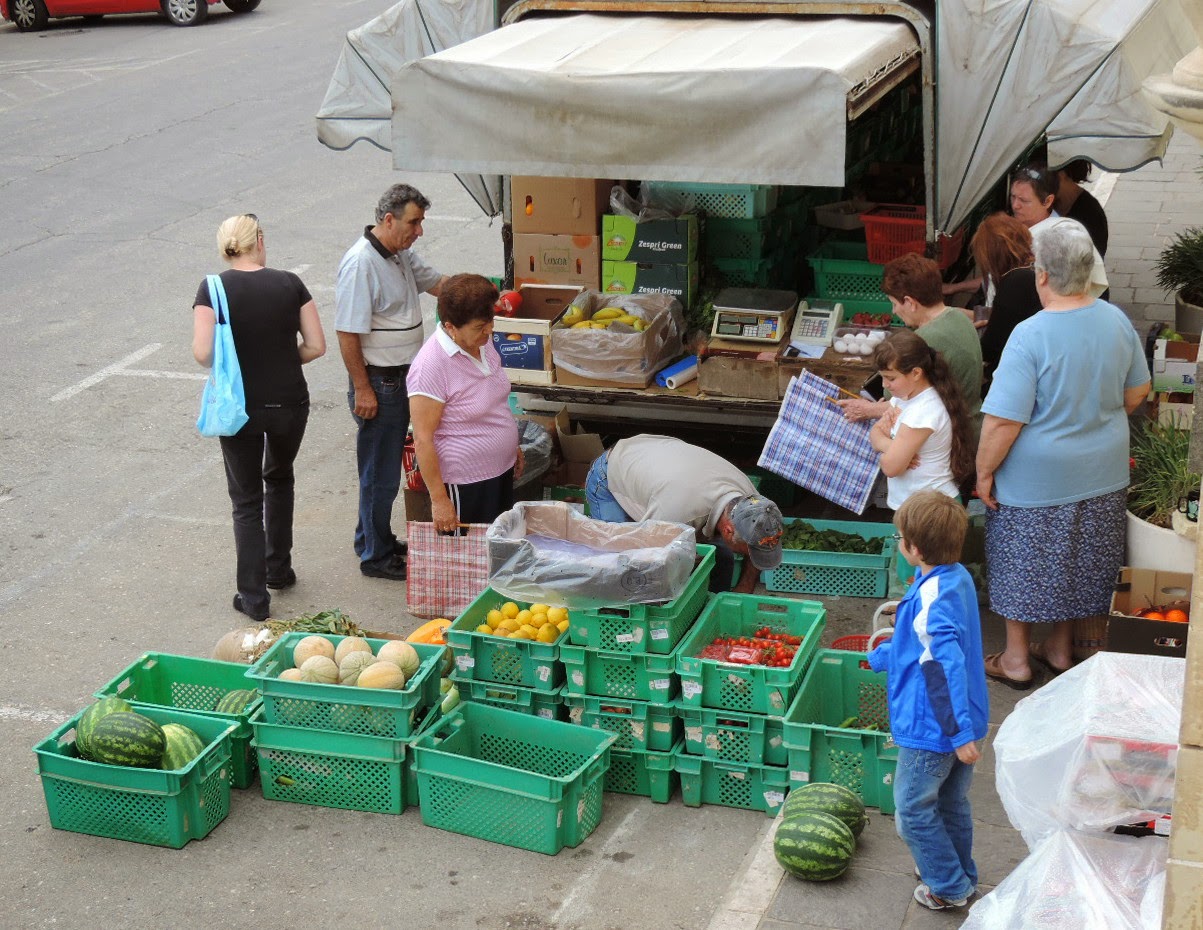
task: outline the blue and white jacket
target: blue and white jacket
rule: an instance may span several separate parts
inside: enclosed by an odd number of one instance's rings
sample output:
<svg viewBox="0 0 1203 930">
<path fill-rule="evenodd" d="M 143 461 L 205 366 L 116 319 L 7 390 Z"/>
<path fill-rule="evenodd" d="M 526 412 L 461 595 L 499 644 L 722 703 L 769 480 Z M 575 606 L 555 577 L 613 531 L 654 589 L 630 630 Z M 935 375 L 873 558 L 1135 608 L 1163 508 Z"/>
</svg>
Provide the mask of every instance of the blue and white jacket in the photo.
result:
<svg viewBox="0 0 1203 930">
<path fill-rule="evenodd" d="M 897 608 L 894 636 L 871 652 L 867 658 L 874 671 L 886 671 L 891 734 L 898 746 L 948 754 L 968 742 L 986 737 L 989 713 L 977 596 L 970 574 L 961 564 L 937 565 L 926 574 L 919 573 Z"/>
</svg>

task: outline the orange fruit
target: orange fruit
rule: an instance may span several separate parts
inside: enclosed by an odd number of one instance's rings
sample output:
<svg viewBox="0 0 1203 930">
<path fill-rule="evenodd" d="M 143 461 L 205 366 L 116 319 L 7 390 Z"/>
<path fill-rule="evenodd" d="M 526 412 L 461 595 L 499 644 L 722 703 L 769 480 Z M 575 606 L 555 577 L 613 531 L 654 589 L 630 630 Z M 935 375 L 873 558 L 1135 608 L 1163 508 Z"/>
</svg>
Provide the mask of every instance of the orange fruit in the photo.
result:
<svg viewBox="0 0 1203 930">
<path fill-rule="evenodd" d="M 1144 619 L 1159 620 L 1165 620 L 1166 618 L 1164 614 L 1156 610 L 1150 610 L 1144 612 L 1142 615 Z"/>
<path fill-rule="evenodd" d="M 1187 613 L 1180 609 L 1169 609 L 1165 614 L 1165 619 L 1168 621 L 1180 623 L 1187 623 L 1189 620 Z"/>
</svg>

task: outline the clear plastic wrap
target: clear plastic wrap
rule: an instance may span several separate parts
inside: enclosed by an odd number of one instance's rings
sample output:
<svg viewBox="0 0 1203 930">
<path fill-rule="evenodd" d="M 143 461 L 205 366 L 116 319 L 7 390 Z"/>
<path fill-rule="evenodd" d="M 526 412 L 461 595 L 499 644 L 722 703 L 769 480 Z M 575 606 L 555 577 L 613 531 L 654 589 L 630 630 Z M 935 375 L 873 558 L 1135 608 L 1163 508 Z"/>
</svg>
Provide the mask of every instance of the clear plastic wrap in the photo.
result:
<svg viewBox="0 0 1203 930">
<path fill-rule="evenodd" d="M 519 420 L 518 424 L 520 448 L 523 454 L 525 467 L 521 476 L 515 479 L 514 487 L 521 487 L 543 476 L 550 469 L 553 447 L 553 442 L 550 432 L 539 424 L 528 420 Z"/>
<path fill-rule="evenodd" d="M 661 602 L 674 599 L 682 593 L 694 568 L 696 552 L 694 528 L 670 522 L 612 523 L 587 518 L 563 502 L 522 502 L 496 519 L 487 532 L 490 586 L 506 597 L 518 601 L 549 603 L 575 609 L 590 609 L 602 606 Z"/>
<path fill-rule="evenodd" d="M 1185 671 L 1184 659 L 1102 652 L 1056 678 L 1019 703 L 1001 725 L 994 743 L 997 789 L 1007 814 L 1030 848 L 1059 828 L 1103 832 L 1117 826 L 1151 820 L 1169 811 L 1173 790 Z"/>
<path fill-rule="evenodd" d="M 1161 922 L 1168 841 L 1160 837 L 1139 838 L 1105 833 L 1091 834 L 1062 829 L 1044 838 L 1032 851 L 994 890 L 974 904 L 961 930 L 1159 930 Z"/>
<path fill-rule="evenodd" d="M 675 298 L 665 294 L 609 295 L 587 290 L 572 302 L 583 310 L 583 320 L 591 319 L 594 313 L 605 308 L 617 308 L 645 322 L 647 328 L 641 332 L 619 322 L 605 329 L 574 328 L 558 325 L 550 332 L 554 365 L 578 376 L 640 387 L 646 386 L 653 375 L 683 353 L 684 320 L 681 305 Z"/>
</svg>

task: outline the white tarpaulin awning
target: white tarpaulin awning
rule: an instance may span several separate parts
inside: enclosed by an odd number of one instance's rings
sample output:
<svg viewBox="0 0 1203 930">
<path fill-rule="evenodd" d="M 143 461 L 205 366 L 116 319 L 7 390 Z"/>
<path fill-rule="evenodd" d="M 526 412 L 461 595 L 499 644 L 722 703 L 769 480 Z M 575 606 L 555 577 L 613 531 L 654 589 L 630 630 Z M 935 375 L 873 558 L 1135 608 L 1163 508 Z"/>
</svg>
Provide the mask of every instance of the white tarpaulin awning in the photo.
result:
<svg viewBox="0 0 1203 930">
<path fill-rule="evenodd" d="M 850 91 L 891 71 L 919 53 L 915 35 L 902 21 L 876 18 L 823 18 L 669 17 L 581 14 L 562 17 L 524 20 L 402 67 L 394 79 L 394 164 L 409 170 L 800 185 L 841 187 L 844 181 L 847 98 Z"/>
</svg>

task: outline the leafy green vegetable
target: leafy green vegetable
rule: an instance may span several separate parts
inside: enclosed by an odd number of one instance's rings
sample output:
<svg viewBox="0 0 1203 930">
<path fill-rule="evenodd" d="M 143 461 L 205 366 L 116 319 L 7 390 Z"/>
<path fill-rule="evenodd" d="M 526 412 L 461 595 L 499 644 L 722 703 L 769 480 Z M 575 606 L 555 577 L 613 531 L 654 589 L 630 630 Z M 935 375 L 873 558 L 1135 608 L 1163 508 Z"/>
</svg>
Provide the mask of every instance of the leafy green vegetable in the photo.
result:
<svg viewBox="0 0 1203 930">
<path fill-rule="evenodd" d="M 880 555 L 883 551 L 884 538 L 868 538 L 834 529 L 819 530 L 809 523 L 800 520 L 787 524 L 782 536 L 782 547 L 789 549 L 811 551 Z"/>
</svg>

